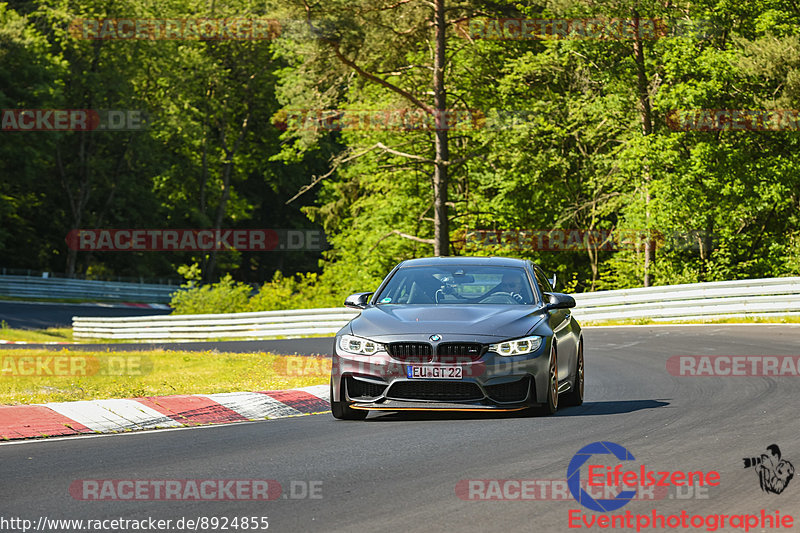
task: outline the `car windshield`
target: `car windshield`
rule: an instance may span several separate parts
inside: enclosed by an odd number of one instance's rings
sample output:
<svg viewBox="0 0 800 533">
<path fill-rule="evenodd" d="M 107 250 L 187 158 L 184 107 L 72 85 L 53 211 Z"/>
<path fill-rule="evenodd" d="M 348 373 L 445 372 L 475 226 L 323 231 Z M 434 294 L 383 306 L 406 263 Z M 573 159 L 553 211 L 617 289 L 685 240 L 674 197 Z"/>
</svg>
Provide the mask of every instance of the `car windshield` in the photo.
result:
<svg viewBox="0 0 800 533">
<path fill-rule="evenodd" d="M 535 303 L 535 297 L 524 268 L 489 266 L 464 266 L 454 265 L 447 267 L 420 266 L 416 267 L 401 267 L 377 296 L 375 301 L 380 305 L 391 304 L 433 304 L 494 304 L 527 305 Z"/>
</svg>

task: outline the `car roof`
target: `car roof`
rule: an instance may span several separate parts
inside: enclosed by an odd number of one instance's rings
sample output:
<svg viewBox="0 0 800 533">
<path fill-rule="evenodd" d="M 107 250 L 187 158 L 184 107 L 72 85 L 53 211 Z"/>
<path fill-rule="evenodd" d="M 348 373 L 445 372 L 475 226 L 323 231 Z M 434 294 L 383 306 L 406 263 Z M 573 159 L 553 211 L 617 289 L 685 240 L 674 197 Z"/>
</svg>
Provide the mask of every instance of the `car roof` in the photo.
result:
<svg viewBox="0 0 800 533">
<path fill-rule="evenodd" d="M 447 257 L 429 257 L 405 260 L 398 265 L 403 267 L 418 266 L 437 266 L 439 267 L 461 265 L 484 266 L 495 266 L 524 267 L 529 264 L 528 260 L 523 259 L 500 257 L 475 257 L 449 256 Z"/>
</svg>

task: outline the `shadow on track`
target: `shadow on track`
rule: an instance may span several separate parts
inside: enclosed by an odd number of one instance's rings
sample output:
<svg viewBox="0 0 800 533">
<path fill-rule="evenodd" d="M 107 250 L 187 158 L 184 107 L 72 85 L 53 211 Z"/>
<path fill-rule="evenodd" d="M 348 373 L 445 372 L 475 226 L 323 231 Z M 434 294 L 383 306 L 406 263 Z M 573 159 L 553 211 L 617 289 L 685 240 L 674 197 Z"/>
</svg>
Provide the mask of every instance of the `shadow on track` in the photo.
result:
<svg viewBox="0 0 800 533">
<path fill-rule="evenodd" d="M 669 401 L 665 399 L 651 400 L 627 400 L 611 401 L 585 402 L 581 407 L 570 407 L 557 411 L 554 416 L 586 416 L 603 415 L 624 414 L 646 409 L 651 409 L 663 407 L 670 405 Z"/>
<path fill-rule="evenodd" d="M 497 419 L 520 418 L 542 418 L 525 411 L 503 412 L 478 412 L 470 411 L 466 412 L 450 411 L 408 411 L 404 412 L 392 411 L 379 412 L 373 411 L 365 421 L 370 422 L 460 420 Z M 591 416 L 623 414 L 646 409 L 652 409 L 669 406 L 670 402 L 666 399 L 629 400 L 586 402 L 581 407 L 567 407 L 559 410 L 553 417 Z"/>
</svg>

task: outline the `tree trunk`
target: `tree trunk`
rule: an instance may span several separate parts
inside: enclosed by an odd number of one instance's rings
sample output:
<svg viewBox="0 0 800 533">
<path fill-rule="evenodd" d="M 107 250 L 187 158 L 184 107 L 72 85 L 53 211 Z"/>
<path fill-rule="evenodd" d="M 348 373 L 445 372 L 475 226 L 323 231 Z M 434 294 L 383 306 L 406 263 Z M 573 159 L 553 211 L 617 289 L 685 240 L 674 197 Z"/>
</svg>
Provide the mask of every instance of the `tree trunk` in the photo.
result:
<svg viewBox="0 0 800 533">
<path fill-rule="evenodd" d="M 226 132 L 227 122 L 224 117 L 218 125 L 221 132 L 220 142 L 222 150 L 225 154 L 225 160 L 222 166 L 222 192 L 219 203 L 217 207 L 214 223 L 214 229 L 218 231 L 222 229 L 222 225 L 230 196 L 232 185 L 231 185 L 235 156 L 238 152 L 247 131 L 250 114 L 250 103 L 248 100 L 248 110 L 240 126 L 238 134 L 233 146 L 229 148 L 228 139 Z M 215 278 L 216 274 L 218 252 L 215 247 L 211 252 L 204 275 L 207 282 L 211 282 Z M 250 81 L 255 78 L 255 73 L 250 77 Z"/>
<path fill-rule="evenodd" d="M 214 222 L 214 229 L 218 231 L 222 230 L 222 224 L 230 195 L 230 187 L 231 174 L 233 167 L 232 156 L 229 155 L 228 160 L 224 163 L 222 175 L 223 175 L 222 194 L 217 209 Z M 216 272 L 218 251 L 215 247 L 210 253 L 206 269 L 204 273 L 205 281 L 209 283 L 215 278 Z"/>
<path fill-rule="evenodd" d="M 449 232 L 449 222 L 447 209 L 448 193 L 448 165 L 449 160 L 448 125 L 446 114 L 447 105 L 444 79 L 446 34 L 446 25 L 444 0 L 434 0 L 435 50 L 433 76 L 433 86 L 436 117 L 435 148 L 434 191 L 434 256 L 448 256 L 450 251 Z"/>
<path fill-rule="evenodd" d="M 637 88 L 642 128 L 644 136 L 651 135 L 653 130 L 651 106 L 649 98 L 648 87 L 645 65 L 643 46 L 639 29 L 639 13 L 634 9 L 632 15 L 634 26 L 634 37 L 633 48 L 637 77 Z M 649 234 L 650 217 L 649 212 L 650 195 L 649 188 L 650 177 L 649 167 L 645 165 L 644 179 L 645 211 L 646 229 L 648 233 L 645 238 L 644 251 L 644 263 L 643 284 L 646 288 L 651 285 L 651 266 L 653 259 L 653 242 Z"/>
<path fill-rule="evenodd" d="M 87 133 L 79 133 L 80 137 L 78 145 L 79 147 L 77 157 L 79 164 L 75 172 L 80 176 L 79 187 L 77 193 L 73 192 L 69 179 L 60 154 L 60 147 L 56 144 L 56 154 L 58 170 L 71 210 L 73 230 L 80 230 L 83 223 L 85 210 L 91 196 L 91 168 L 88 161 L 91 148 L 87 148 Z M 67 253 L 66 278 L 75 278 L 76 272 L 78 249 L 68 248 Z"/>
</svg>

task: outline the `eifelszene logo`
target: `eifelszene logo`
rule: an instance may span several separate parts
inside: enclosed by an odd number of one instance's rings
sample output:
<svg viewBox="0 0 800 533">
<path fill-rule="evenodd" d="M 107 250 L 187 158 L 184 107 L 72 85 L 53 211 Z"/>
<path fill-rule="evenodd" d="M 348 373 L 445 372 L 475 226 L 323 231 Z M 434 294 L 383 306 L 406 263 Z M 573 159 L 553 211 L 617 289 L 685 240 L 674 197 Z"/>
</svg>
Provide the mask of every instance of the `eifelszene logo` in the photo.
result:
<svg viewBox="0 0 800 533">
<path fill-rule="evenodd" d="M 777 444 L 772 444 L 766 448 L 768 453 L 764 454 L 757 458 L 755 457 L 743 458 L 744 468 L 754 468 L 759 478 L 760 487 L 764 492 L 776 494 L 781 494 L 785 489 L 793 477 L 795 470 L 793 464 L 782 458 L 780 449 Z"/>
<path fill-rule="evenodd" d="M 602 512 L 612 511 L 621 508 L 637 495 L 635 490 L 621 491 L 612 499 L 595 499 L 591 496 L 581 487 L 580 469 L 594 454 L 612 454 L 621 461 L 631 461 L 635 459 L 629 451 L 620 445 L 612 442 L 603 441 L 592 443 L 580 449 L 573 457 L 568 466 L 567 476 L 568 486 L 573 498 L 582 505 L 592 510 Z"/>
<path fill-rule="evenodd" d="M 715 471 L 652 471 L 643 464 L 625 471 L 622 463 L 612 467 L 601 463 L 600 459 L 589 460 L 594 456 L 603 455 L 611 455 L 621 462 L 635 461 L 634 455 L 621 445 L 606 441 L 592 443 L 580 449 L 569 462 L 567 473 L 567 484 L 573 498 L 583 506 L 591 510 L 604 513 L 620 509 L 636 497 L 638 488 L 657 487 L 719 486 L 720 482 L 720 473 Z M 587 488 L 601 487 L 622 489 L 613 498 L 595 499 L 582 487 L 581 476 L 581 467 L 587 465 Z"/>
</svg>

